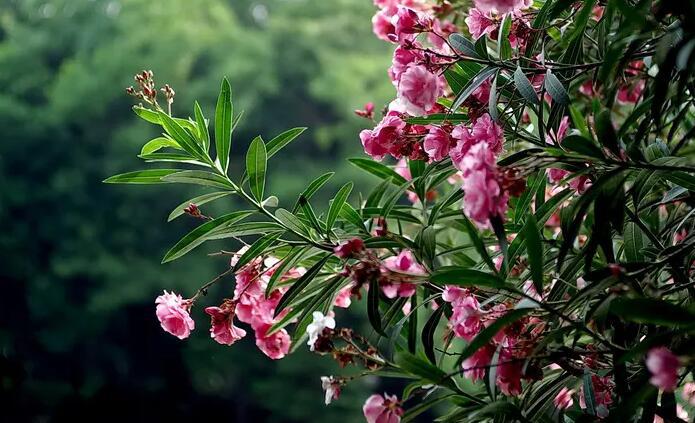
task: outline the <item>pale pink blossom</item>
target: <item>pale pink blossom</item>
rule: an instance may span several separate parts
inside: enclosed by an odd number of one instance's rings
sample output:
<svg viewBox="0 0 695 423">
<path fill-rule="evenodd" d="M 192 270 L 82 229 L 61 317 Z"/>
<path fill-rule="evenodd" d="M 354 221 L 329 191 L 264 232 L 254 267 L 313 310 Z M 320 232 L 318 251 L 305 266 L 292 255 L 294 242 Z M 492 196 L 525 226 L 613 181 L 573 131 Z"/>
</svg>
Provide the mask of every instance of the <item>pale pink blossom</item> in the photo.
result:
<svg viewBox="0 0 695 423">
<path fill-rule="evenodd" d="M 469 11 L 465 21 L 469 29 L 471 36 L 475 39 L 477 39 L 484 35 L 488 35 L 497 29 L 498 25 L 489 12 L 485 13 L 482 12 L 476 8 L 471 8 Z"/>
<path fill-rule="evenodd" d="M 572 395 L 574 394 L 574 390 L 571 390 L 566 387 L 563 387 L 554 398 L 554 404 L 557 409 L 565 410 L 573 405 L 573 400 Z"/>
<path fill-rule="evenodd" d="M 400 405 L 397 397 L 386 394 L 383 395 L 375 394 L 368 398 L 363 406 L 363 413 L 366 419 L 367 423 L 399 423 L 404 412 Z"/>
<path fill-rule="evenodd" d="M 682 397 L 684 401 L 693 406 L 695 406 L 695 382 L 689 382 L 684 385 L 682 393 Z"/>
<path fill-rule="evenodd" d="M 466 154 L 475 143 L 475 141 L 471 134 L 470 128 L 465 125 L 461 124 L 454 127 L 451 134 L 455 141 L 454 145 L 450 149 L 449 154 L 452 160 L 453 165 L 458 169 L 461 170 L 461 165 Z"/>
<path fill-rule="evenodd" d="M 470 132 L 470 136 L 476 143 L 485 142 L 494 154 L 499 154 L 502 150 L 504 139 L 503 130 L 497 123 L 493 121 L 489 114 L 486 113 L 477 119 L 472 126 Z"/>
<path fill-rule="evenodd" d="M 551 128 L 546 135 L 545 139 L 547 144 L 551 144 L 558 143 L 565 137 L 569 128 L 569 118 L 565 115 L 561 120 L 557 132 Z"/>
<path fill-rule="evenodd" d="M 679 358 L 666 347 L 655 347 L 648 352 L 646 360 L 646 365 L 652 376 L 650 380 L 651 384 L 666 392 L 671 392 L 676 389 L 678 380 L 678 371 L 681 364 Z"/>
<path fill-rule="evenodd" d="M 339 398 L 341 391 L 341 386 L 340 382 L 336 380 L 333 376 L 322 376 L 321 378 L 322 388 L 325 392 L 325 405 L 329 405 L 333 400 L 337 400 Z"/>
<path fill-rule="evenodd" d="M 221 345 L 230 345 L 247 335 L 244 329 L 237 327 L 233 324 L 234 312 L 233 308 L 229 307 L 206 307 L 205 312 L 211 316 L 211 326 L 210 333 L 212 338 Z"/>
<path fill-rule="evenodd" d="M 461 162 L 461 169 L 463 173 L 463 189 L 465 193 L 463 203 L 464 213 L 482 228 L 488 227 L 490 218 L 495 217 L 503 217 L 507 209 L 508 193 L 504 192 L 500 184 L 500 177 L 493 153 L 487 143 L 479 142 L 470 149 Z"/>
<path fill-rule="evenodd" d="M 291 339 L 289 335 L 285 329 L 282 329 L 272 334 L 268 335 L 267 333 L 271 326 L 272 325 L 264 325 L 256 329 L 255 333 L 256 337 L 256 345 L 265 355 L 274 360 L 280 359 L 287 355 L 290 349 Z"/>
<path fill-rule="evenodd" d="M 432 160 L 439 161 L 448 156 L 453 140 L 450 133 L 446 130 L 440 127 L 432 126 L 427 134 L 424 138 L 423 147 L 425 151 Z"/>
<path fill-rule="evenodd" d="M 351 300 L 353 287 L 352 283 L 339 291 L 333 303 L 334 306 L 342 308 L 346 308 L 350 307 L 352 301 Z"/>
<path fill-rule="evenodd" d="M 307 326 L 306 332 L 308 336 L 307 344 L 312 352 L 314 350 L 316 341 L 326 328 L 335 329 L 336 323 L 334 318 L 330 314 L 326 316 L 322 312 L 318 311 L 314 311 L 312 314 L 313 321 Z"/>
<path fill-rule="evenodd" d="M 441 93 L 441 87 L 439 77 L 435 74 L 429 71 L 424 65 L 416 64 L 411 64 L 401 76 L 398 86 L 398 97 L 404 106 L 407 113 L 414 116 L 424 115 L 434 107 L 437 99 Z"/>
<path fill-rule="evenodd" d="M 184 300 L 179 294 L 164 292 L 164 294 L 157 297 L 155 303 L 157 304 L 156 309 L 156 314 L 162 328 L 167 332 L 181 339 L 187 338 L 195 327 L 195 323 L 189 313 L 191 302 L 190 300 Z"/>
<path fill-rule="evenodd" d="M 486 367 L 490 365 L 493 356 L 495 352 L 495 347 L 490 344 L 486 344 L 486 345 L 477 350 L 474 354 L 467 358 L 462 362 L 463 376 L 473 381 L 480 380 L 485 377 Z"/>
<path fill-rule="evenodd" d="M 389 14 L 389 9 L 384 9 L 379 11 L 373 16 L 372 21 L 372 28 L 375 35 L 379 38 L 385 41 L 391 41 L 391 37 L 395 35 L 395 28 L 391 21 L 392 19 L 392 14 Z"/>
<path fill-rule="evenodd" d="M 412 252 L 408 250 L 403 250 L 396 256 L 392 256 L 384 259 L 382 271 L 386 279 L 380 284 L 383 294 L 389 298 L 404 297 L 411 297 L 416 291 L 416 285 L 407 281 L 409 275 L 422 275 L 426 274 L 425 270 L 416 260 Z"/>
<path fill-rule="evenodd" d="M 505 14 L 527 8 L 532 4 L 532 0 L 473 0 L 477 9 L 485 13 L 490 12 L 495 12 L 499 14 Z"/>
</svg>

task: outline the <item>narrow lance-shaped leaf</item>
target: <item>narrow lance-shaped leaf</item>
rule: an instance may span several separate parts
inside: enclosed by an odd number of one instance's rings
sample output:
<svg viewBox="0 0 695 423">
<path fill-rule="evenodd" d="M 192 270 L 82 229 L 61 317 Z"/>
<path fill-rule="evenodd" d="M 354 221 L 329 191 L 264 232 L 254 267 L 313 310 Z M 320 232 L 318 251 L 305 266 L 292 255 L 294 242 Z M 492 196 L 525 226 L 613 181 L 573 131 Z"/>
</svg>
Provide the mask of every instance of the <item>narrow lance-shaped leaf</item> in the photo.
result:
<svg viewBox="0 0 695 423">
<path fill-rule="evenodd" d="M 503 281 L 498 277 L 492 274 L 482 272 L 477 270 L 452 266 L 448 266 L 439 269 L 430 275 L 430 281 L 437 285 L 444 285 L 449 284 L 461 286 L 477 286 L 495 288 L 503 285 Z"/>
<path fill-rule="evenodd" d="M 304 132 L 308 128 L 302 127 L 298 127 L 286 131 L 278 135 L 267 143 L 267 153 L 268 159 L 275 155 L 278 151 L 291 142 Z"/>
<path fill-rule="evenodd" d="M 208 128 L 201 108 L 198 102 L 196 100 L 194 107 L 194 111 L 199 134 L 198 134 L 203 147 L 206 152 L 209 150 L 210 138 Z"/>
<path fill-rule="evenodd" d="M 282 233 L 280 232 L 271 232 L 256 240 L 238 259 L 234 267 L 235 272 L 242 268 L 246 264 L 258 257 L 268 248 L 273 245 Z"/>
<path fill-rule="evenodd" d="M 475 44 L 463 35 L 458 33 L 454 33 L 449 36 L 449 41 L 454 48 L 465 55 L 471 57 L 477 58 L 478 54 L 476 51 Z"/>
<path fill-rule="evenodd" d="M 530 213 L 529 214 L 523 229 L 532 279 L 536 292 L 540 295 L 543 291 L 543 267 L 544 259 L 543 246 L 539 229 L 534 215 Z"/>
<path fill-rule="evenodd" d="M 464 90 L 461 91 L 456 98 L 450 109 L 453 111 L 457 110 L 470 95 L 487 80 L 493 74 L 498 70 L 493 67 L 487 67 L 482 70 L 473 78 L 471 80 Z"/>
<path fill-rule="evenodd" d="M 221 89 L 217 103 L 215 117 L 215 140 L 217 155 L 217 160 L 223 172 L 227 172 L 231 147 L 232 123 L 233 115 L 233 111 L 231 87 L 228 80 L 224 78 L 221 85 Z"/>
<path fill-rule="evenodd" d="M 529 80 L 523 72 L 518 66 L 514 73 L 514 79 L 515 85 L 517 89 L 525 100 L 533 104 L 539 104 L 539 100 L 538 95 Z"/>
<path fill-rule="evenodd" d="M 549 68 L 544 78 L 545 86 L 546 90 L 554 100 L 563 105 L 568 105 L 570 102 L 569 96 L 566 90 L 563 85 L 555 75 L 554 75 Z"/>
<path fill-rule="evenodd" d="M 340 189 L 332 201 L 326 218 L 326 233 L 329 234 L 343 206 L 351 192 L 353 188 L 353 182 L 348 182 Z"/>
<path fill-rule="evenodd" d="M 239 221 L 253 213 L 250 211 L 240 211 L 227 214 L 211 221 L 206 222 L 187 234 L 173 247 L 167 252 L 162 261 L 164 263 L 175 260 L 186 254 L 206 240 L 206 236 L 212 231 L 225 225 L 230 225 Z"/>
<path fill-rule="evenodd" d="M 369 284 L 369 290 L 367 294 L 367 314 L 371 325 L 376 332 L 383 336 L 387 336 L 382 327 L 381 323 L 381 319 L 379 311 L 379 296 L 380 288 L 377 279 L 372 279 Z"/>
<path fill-rule="evenodd" d="M 276 307 L 274 315 L 276 316 L 280 314 L 290 302 L 296 298 L 316 276 L 327 262 L 332 256 L 331 254 L 327 254 L 303 274 L 299 279 L 298 278 L 295 282 L 283 296 Z"/>
<path fill-rule="evenodd" d="M 146 170 L 129 172 L 112 176 L 104 180 L 103 183 L 120 184 L 153 184 L 164 183 L 169 182 L 162 180 L 162 177 L 179 172 L 179 169 L 150 169 Z"/>
<path fill-rule="evenodd" d="M 247 152 L 246 161 L 247 172 L 249 176 L 249 183 L 251 191 L 257 201 L 262 201 L 264 193 L 266 171 L 267 165 L 267 155 L 265 143 L 263 141 L 260 137 L 256 137 L 251 143 Z"/>
</svg>

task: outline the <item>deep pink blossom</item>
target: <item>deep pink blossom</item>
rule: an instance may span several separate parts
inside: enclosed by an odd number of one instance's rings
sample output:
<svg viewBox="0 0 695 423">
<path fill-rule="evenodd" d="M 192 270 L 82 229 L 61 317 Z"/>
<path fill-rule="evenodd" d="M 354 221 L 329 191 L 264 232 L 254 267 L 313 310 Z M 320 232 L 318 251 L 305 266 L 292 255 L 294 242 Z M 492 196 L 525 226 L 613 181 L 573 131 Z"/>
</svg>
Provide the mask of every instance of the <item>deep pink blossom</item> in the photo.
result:
<svg viewBox="0 0 695 423">
<path fill-rule="evenodd" d="M 439 161 L 448 156 L 451 147 L 454 140 L 449 132 L 445 129 L 433 125 L 424 139 L 423 147 L 425 151 L 432 160 Z"/>
<path fill-rule="evenodd" d="M 567 170 L 554 168 L 551 168 L 547 170 L 548 180 L 550 183 L 554 184 L 558 183 L 564 179 L 569 173 Z"/>
<path fill-rule="evenodd" d="M 206 307 L 205 312 L 211 316 L 211 330 L 210 328 L 211 337 L 217 342 L 223 345 L 231 345 L 238 340 L 246 336 L 246 330 L 237 327 L 233 324 L 234 312 L 233 307 L 225 307 L 223 304 L 223 307 Z"/>
<path fill-rule="evenodd" d="M 679 358 L 666 347 L 655 347 L 648 352 L 646 360 L 646 365 L 652 376 L 650 380 L 651 384 L 666 392 L 671 392 L 676 389 L 678 380 L 678 371 L 681 364 Z"/>
<path fill-rule="evenodd" d="M 418 50 L 412 48 L 408 48 L 399 45 L 394 51 L 393 56 L 392 65 L 389 69 L 389 75 L 392 81 L 396 83 L 396 87 L 401 76 L 411 64 L 416 63 L 423 60 L 424 58 L 423 54 Z M 419 44 L 414 43 L 414 47 Z"/>
<path fill-rule="evenodd" d="M 441 93 L 441 88 L 439 78 L 437 75 L 429 71 L 424 65 L 416 64 L 411 64 L 401 76 L 398 86 L 398 98 L 404 106 L 407 113 L 414 116 L 424 115 L 434 107 L 437 99 Z"/>
<path fill-rule="evenodd" d="M 556 408 L 561 410 L 565 410 L 573 405 L 573 400 L 572 396 L 574 393 L 574 391 L 567 388 L 568 387 L 563 387 L 558 393 L 555 397 L 553 402 Z"/>
<path fill-rule="evenodd" d="M 468 15 L 465 20 L 471 35 L 474 39 L 477 39 L 484 35 L 488 35 L 497 29 L 498 25 L 489 12 L 485 13 L 482 12 L 476 8 L 472 8 L 468 11 Z"/>
<path fill-rule="evenodd" d="M 190 316 L 189 312 L 191 305 L 191 301 L 183 299 L 179 294 L 164 292 L 164 294 L 157 297 L 155 303 L 157 304 L 156 309 L 156 314 L 162 328 L 167 332 L 181 339 L 187 338 L 195 327 L 195 323 Z"/>
<path fill-rule="evenodd" d="M 363 130 L 360 134 L 360 138 L 365 151 L 369 155 L 376 160 L 381 160 L 390 150 L 402 134 L 406 124 L 396 113 L 386 115 L 377 125 L 373 130 Z"/>
<path fill-rule="evenodd" d="M 404 414 L 397 397 L 386 394 L 382 396 L 378 394 L 374 394 L 368 398 L 363 406 L 363 412 L 366 419 L 367 423 L 399 423 L 403 414 Z"/>
<path fill-rule="evenodd" d="M 464 360 L 462 364 L 463 376 L 473 381 L 480 380 L 485 377 L 486 369 L 490 364 L 496 348 L 490 344 L 486 344 L 486 345 L 477 350 L 474 354 Z"/>
<path fill-rule="evenodd" d="M 353 257 L 357 254 L 361 253 L 365 249 L 364 242 L 359 238 L 353 238 L 342 242 L 338 245 L 334 247 L 334 254 L 338 257 L 344 259 Z"/>
<path fill-rule="evenodd" d="M 466 289 L 451 286 L 447 286 L 442 296 L 443 300 L 451 303 L 453 312 L 449 321 L 448 325 L 455 335 L 466 340 L 472 340 L 484 327 L 482 321 L 483 312 L 480 308 L 480 305 L 476 298 Z"/>
<path fill-rule="evenodd" d="M 268 329 L 272 326 L 268 324 L 261 327 L 257 328 L 255 333 L 256 337 L 256 345 L 265 355 L 274 360 L 283 358 L 289 351 L 291 342 L 291 338 L 285 329 L 282 329 L 270 335 L 267 335 Z"/>
<path fill-rule="evenodd" d="M 411 40 L 419 33 L 431 30 L 433 25 L 432 18 L 425 15 L 421 14 L 410 8 L 401 6 L 398 9 L 392 20 L 395 30 L 395 37 L 398 42 L 402 43 L 407 40 Z"/>
<path fill-rule="evenodd" d="M 485 228 L 489 226 L 489 219 L 493 217 L 502 217 L 507 211 L 508 193 L 504 192 L 500 184 L 500 177 L 493 153 L 487 143 L 481 142 L 472 146 L 461 162 L 461 169 L 463 173 L 463 189 L 465 193 L 463 203 L 463 208 L 466 215 L 473 220 L 481 227 Z"/>
<path fill-rule="evenodd" d="M 618 101 L 622 103 L 634 103 L 638 102 L 641 97 L 644 90 L 646 84 L 644 80 L 641 79 L 630 83 L 619 88 L 617 96 Z"/>
<path fill-rule="evenodd" d="M 505 14 L 529 7 L 532 2 L 529 0 L 473 0 L 477 9 L 485 13 L 493 11 L 499 14 Z"/>
<path fill-rule="evenodd" d="M 502 151 L 504 139 L 503 130 L 497 123 L 493 121 L 489 114 L 484 114 L 475 121 L 470 130 L 470 135 L 475 142 L 485 142 L 494 154 L 498 154 Z"/>
<path fill-rule="evenodd" d="M 496 384 L 502 393 L 509 396 L 515 396 L 520 395 L 522 390 L 521 381 L 524 361 L 519 359 L 513 355 L 509 348 L 502 348 L 499 357 L 499 364 L 497 367 L 497 377 Z"/>
<path fill-rule="evenodd" d="M 613 392 L 615 386 L 611 378 L 607 376 L 603 377 L 593 374 L 591 376 L 592 386 L 594 394 L 594 398 L 596 403 L 597 413 L 598 417 L 606 417 L 608 414 L 608 408 L 613 402 L 612 392 Z M 579 394 L 579 404 L 582 409 L 586 409 L 586 401 L 583 386 L 581 386 Z"/>
</svg>

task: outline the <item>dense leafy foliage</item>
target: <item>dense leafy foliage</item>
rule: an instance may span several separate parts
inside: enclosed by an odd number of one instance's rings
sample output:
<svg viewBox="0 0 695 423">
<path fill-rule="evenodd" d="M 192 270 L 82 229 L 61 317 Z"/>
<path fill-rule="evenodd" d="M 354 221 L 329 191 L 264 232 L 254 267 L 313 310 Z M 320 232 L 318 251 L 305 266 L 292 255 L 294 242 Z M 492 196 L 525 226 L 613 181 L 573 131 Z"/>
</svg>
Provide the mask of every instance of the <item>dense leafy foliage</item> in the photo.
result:
<svg viewBox="0 0 695 423">
<path fill-rule="evenodd" d="M 165 330 L 184 339 L 193 327 L 188 311 L 202 300 L 210 286 L 236 277 L 227 298 L 205 309 L 212 317 L 211 335 L 218 343 L 232 345 L 247 334 L 233 321 L 248 323 L 262 352 L 276 360 L 308 342 L 309 350 L 330 355 L 346 368 L 346 375 L 323 378 L 328 403 L 355 378 L 370 374 L 413 379 L 399 397 L 373 394 L 362 409 L 369 422 L 410 420 L 434 406 L 444 409 L 438 421 L 680 421 L 692 405 L 695 313 L 692 305 L 694 249 L 692 193 L 695 189 L 693 83 L 694 5 L 656 1 L 494 1 L 478 0 L 473 7 L 462 2 L 375 1 L 374 33 L 397 46 L 389 74 L 399 94 L 375 128 L 359 134 L 366 153 L 374 159 L 351 159 L 351 163 L 382 181 L 365 196 L 354 195 L 352 182 L 338 189 L 322 214 L 312 197 L 332 175 L 318 176 L 292 203 L 268 194 L 264 183 L 283 147 L 299 138 L 302 129 L 291 129 L 267 140 L 257 136 L 250 144 L 244 163 L 228 159 L 236 127 L 244 122 L 233 106 L 230 84 L 223 80 L 214 115 L 209 121 L 198 106 L 177 119 L 162 102 L 151 72 L 142 72 L 129 92 L 142 102 L 134 110 L 143 119 L 161 128 L 162 136 L 145 144 L 141 159 L 170 165 L 112 176 L 105 182 L 139 184 L 193 183 L 212 192 L 183 203 L 171 216 L 186 214 L 205 222 L 182 238 L 164 257 L 165 262 L 178 259 L 206 241 L 244 238 L 247 247 L 230 255 L 231 267 L 188 299 L 168 292 L 158 298 L 157 314 Z M 333 309 L 350 305 L 357 297 L 365 301 L 372 334 L 338 326 Z M 206 216 L 200 206 L 229 194 L 244 200 L 245 208 L 218 216 Z M 372 119 L 372 105 L 357 113 Z M 388 156 L 400 161 L 393 166 L 380 162 Z"/>
</svg>

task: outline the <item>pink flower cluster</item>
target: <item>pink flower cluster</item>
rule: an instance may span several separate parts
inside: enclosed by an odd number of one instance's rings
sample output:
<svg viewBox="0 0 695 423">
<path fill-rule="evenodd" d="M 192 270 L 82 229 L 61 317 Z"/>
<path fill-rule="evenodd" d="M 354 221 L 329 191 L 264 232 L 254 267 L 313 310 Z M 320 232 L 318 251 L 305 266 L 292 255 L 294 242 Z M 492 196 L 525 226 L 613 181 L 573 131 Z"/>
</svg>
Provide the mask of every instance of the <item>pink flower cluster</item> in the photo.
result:
<svg viewBox="0 0 695 423">
<path fill-rule="evenodd" d="M 234 318 L 249 325 L 254 330 L 257 346 L 264 354 L 273 359 L 283 358 L 290 350 L 290 336 L 284 328 L 270 333 L 270 328 L 289 312 L 289 309 L 275 317 L 275 310 L 287 287 L 276 288 L 266 295 L 267 285 L 275 270 L 278 260 L 271 257 L 264 260 L 259 257 L 239 269 L 235 276 L 236 282 L 233 299 L 227 299 L 219 306 L 208 307 L 204 310 L 211 318 L 210 336 L 217 342 L 223 345 L 231 345 L 246 335 L 246 331 L 234 325 Z M 156 299 L 156 314 L 163 329 L 180 339 L 184 339 L 189 336 L 195 325 L 189 311 L 195 299 L 183 299 L 180 295 L 165 292 Z M 304 268 L 293 268 L 280 277 L 281 281 L 297 278 L 304 273 Z M 231 261 L 233 267 L 245 249 L 241 249 Z M 341 303 L 349 305 L 349 297 L 340 299 Z"/>
<path fill-rule="evenodd" d="M 403 250 L 396 256 L 392 256 L 385 259 L 382 266 L 382 280 L 380 284 L 381 289 L 385 296 L 389 298 L 404 297 L 410 297 L 415 294 L 417 285 L 408 281 L 411 275 L 419 276 L 427 274 L 425 270 L 416 260 L 412 252 L 408 250 Z"/>
<path fill-rule="evenodd" d="M 463 375 L 473 381 L 482 379 L 485 375 L 485 371 L 489 366 L 496 351 L 499 351 L 497 370 L 496 384 L 502 393 L 511 396 L 519 395 L 522 390 L 521 379 L 532 379 L 530 370 L 524 373 L 524 366 L 525 358 L 532 349 L 538 336 L 543 329 L 543 324 L 534 318 L 526 318 L 506 327 L 493 337 L 491 341 L 480 348 L 472 355 L 464 360 L 462 364 Z M 448 323 L 449 327 L 457 337 L 470 341 L 476 337 L 481 331 L 507 312 L 507 304 L 498 304 L 486 310 L 482 308 L 475 296 L 470 290 L 454 286 L 446 286 L 442 296 L 443 301 L 450 303 L 453 311 Z"/>
<path fill-rule="evenodd" d="M 470 9 L 465 21 L 471 35 L 475 40 L 483 36 L 488 36 L 493 39 L 498 39 L 500 26 L 505 15 L 511 12 L 512 22 L 508 38 L 512 47 L 517 48 L 524 48 L 526 40 L 531 31 L 529 22 L 522 10 L 528 8 L 532 2 L 514 0 L 512 1 L 476 1 L 476 7 Z"/>
</svg>

